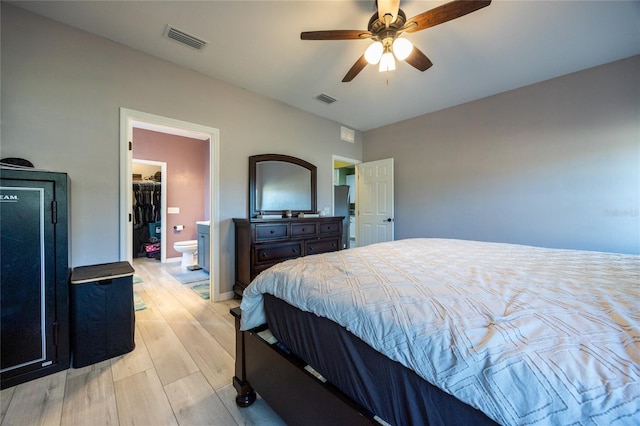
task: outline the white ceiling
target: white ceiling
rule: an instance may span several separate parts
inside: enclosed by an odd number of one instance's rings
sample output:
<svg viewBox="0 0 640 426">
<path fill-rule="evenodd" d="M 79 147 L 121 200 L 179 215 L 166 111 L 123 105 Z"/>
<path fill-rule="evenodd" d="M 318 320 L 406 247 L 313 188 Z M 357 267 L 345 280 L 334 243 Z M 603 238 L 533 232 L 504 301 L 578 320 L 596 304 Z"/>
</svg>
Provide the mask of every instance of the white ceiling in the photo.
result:
<svg viewBox="0 0 640 426">
<path fill-rule="evenodd" d="M 299 32 L 336 29 L 366 30 L 369 19 L 376 9 L 374 1 L 339 0 L 255 1 L 17 1 L 12 4 L 271 98 L 363 131 L 627 57 L 640 54 L 640 1 L 539 1 L 495 0 L 490 6 L 458 19 L 406 36 L 430 58 L 434 66 L 422 73 L 402 61 L 393 72 L 379 73 L 376 66 L 368 66 L 351 83 L 341 83 L 342 78 L 371 42 L 364 40 L 332 41 L 301 41 Z M 211 43 L 202 51 L 197 51 L 162 36 L 168 24 Z M 434 1 L 404 0 L 400 5 L 409 18 L 446 2 Z M 328 106 L 314 98 L 323 92 L 338 100 Z"/>
</svg>

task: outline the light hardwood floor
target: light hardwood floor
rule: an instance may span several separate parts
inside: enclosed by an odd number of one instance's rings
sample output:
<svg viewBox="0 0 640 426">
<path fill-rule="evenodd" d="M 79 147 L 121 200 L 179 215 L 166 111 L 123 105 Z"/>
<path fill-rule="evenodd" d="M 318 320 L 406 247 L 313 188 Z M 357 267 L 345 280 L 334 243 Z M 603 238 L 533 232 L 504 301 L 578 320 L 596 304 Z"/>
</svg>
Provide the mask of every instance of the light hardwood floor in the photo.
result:
<svg viewBox="0 0 640 426">
<path fill-rule="evenodd" d="M 239 305 L 237 299 L 214 303 L 204 300 L 186 285 L 182 285 L 170 273 L 180 266 L 174 263 L 162 264 L 156 260 L 143 258 L 134 260 L 135 274 L 144 281 L 134 286 L 148 308 L 136 312 L 135 350 L 130 353 L 79 369 L 70 369 L 0 391 L 0 425 L 7 425 L 207 425 L 285 425 L 261 398 L 249 408 L 240 409 L 235 404 L 235 390 L 231 384 L 234 369 L 235 349 L 234 325 L 229 309 Z"/>
</svg>

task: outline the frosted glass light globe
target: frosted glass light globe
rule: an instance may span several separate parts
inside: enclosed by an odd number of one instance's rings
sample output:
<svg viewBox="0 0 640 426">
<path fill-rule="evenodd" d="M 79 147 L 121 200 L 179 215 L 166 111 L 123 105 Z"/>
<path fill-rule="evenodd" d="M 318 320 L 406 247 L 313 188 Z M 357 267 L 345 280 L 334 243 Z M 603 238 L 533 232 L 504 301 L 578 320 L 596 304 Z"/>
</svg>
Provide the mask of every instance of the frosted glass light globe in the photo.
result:
<svg viewBox="0 0 640 426">
<path fill-rule="evenodd" d="M 381 42 L 377 41 L 370 45 L 366 50 L 364 54 L 365 58 L 369 64 L 376 64 L 380 61 L 383 51 L 383 46 Z"/>
<path fill-rule="evenodd" d="M 413 47 L 412 43 L 408 40 L 404 38 L 397 38 L 393 43 L 393 52 L 395 56 L 398 60 L 403 60 L 407 58 L 411 54 Z"/>
<path fill-rule="evenodd" d="M 392 53 L 388 51 L 381 56 L 379 67 L 379 72 L 384 72 L 391 71 L 395 70 L 395 61 Z"/>
</svg>

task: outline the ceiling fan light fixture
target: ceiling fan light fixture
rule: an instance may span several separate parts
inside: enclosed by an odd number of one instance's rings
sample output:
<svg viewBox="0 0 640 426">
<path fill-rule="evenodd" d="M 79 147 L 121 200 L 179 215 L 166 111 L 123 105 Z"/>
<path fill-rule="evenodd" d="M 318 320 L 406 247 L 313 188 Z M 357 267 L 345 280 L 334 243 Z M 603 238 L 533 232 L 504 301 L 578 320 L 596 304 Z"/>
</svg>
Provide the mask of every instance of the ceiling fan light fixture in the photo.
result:
<svg viewBox="0 0 640 426">
<path fill-rule="evenodd" d="M 393 52 L 395 56 L 398 60 L 403 60 L 407 58 L 411 53 L 413 49 L 413 45 L 408 39 L 404 38 L 396 38 L 393 43 Z"/>
<path fill-rule="evenodd" d="M 367 48 L 364 54 L 366 61 L 370 64 L 377 64 L 380 60 L 382 56 L 383 52 L 383 46 L 380 41 L 376 41 Z"/>
<path fill-rule="evenodd" d="M 379 64 L 379 71 L 383 72 L 395 70 L 395 59 L 403 60 L 416 69 L 423 72 L 430 68 L 433 64 L 430 60 L 419 48 L 415 47 L 409 42 L 398 37 L 405 32 L 412 33 L 430 28 L 461 17 L 490 5 L 492 0 L 444 0 L 448 2 L 407 19 L 404 11 L 399 8 L 400 0 L 375 0 L 377 11 L 370 18 L 366 30 L 330 30 L 301 32 L 299 37 L 303 40 L 354 40 L 371 39 L 373 43 L 364 54 L 359 57 L 341 81 L 350 82 L 369 64 Z"/>
<path fill-rule="evenodd" d="M 393 55 L 388 49 L 386 52 L 382 54 L 379 65 L 379 72 L 386 72 L 395 70 L 395 60 Z"/>
</svg>

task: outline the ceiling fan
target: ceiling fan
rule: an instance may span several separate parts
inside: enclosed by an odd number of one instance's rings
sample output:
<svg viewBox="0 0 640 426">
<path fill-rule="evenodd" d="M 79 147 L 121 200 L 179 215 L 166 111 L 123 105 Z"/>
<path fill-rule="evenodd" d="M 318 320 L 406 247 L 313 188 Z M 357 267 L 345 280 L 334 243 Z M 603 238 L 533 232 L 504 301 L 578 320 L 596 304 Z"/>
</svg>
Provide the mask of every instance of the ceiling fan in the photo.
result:
<svg viewBox="0 0 640 426">
<path fill-rule="evenodd" d="M 342 82 L 349 82 L 361 72 L 367 64 L 379 64 L 380 72 L 395 70 L 395 58 L 405 61 L 420 71 L 425 71 L 433 65 L 429 58 L 406 38 L 400 36 L 403 32 L 411 33 L 435 26 L 460 17 L 490 5 L 491 0 L 455 0 L 437 7 L 408 19 L 403 11 L 399 7 L 400 0 L 376 0 L 377 11 L 370 19 L 367 30 L 331 30 L 302 32 L 300 36 L 302 40 L 336 40 L 371 39 L 375 42 L 369 46 L 364 53 L 355 63 L 343 78 Z"/>
</svg>

